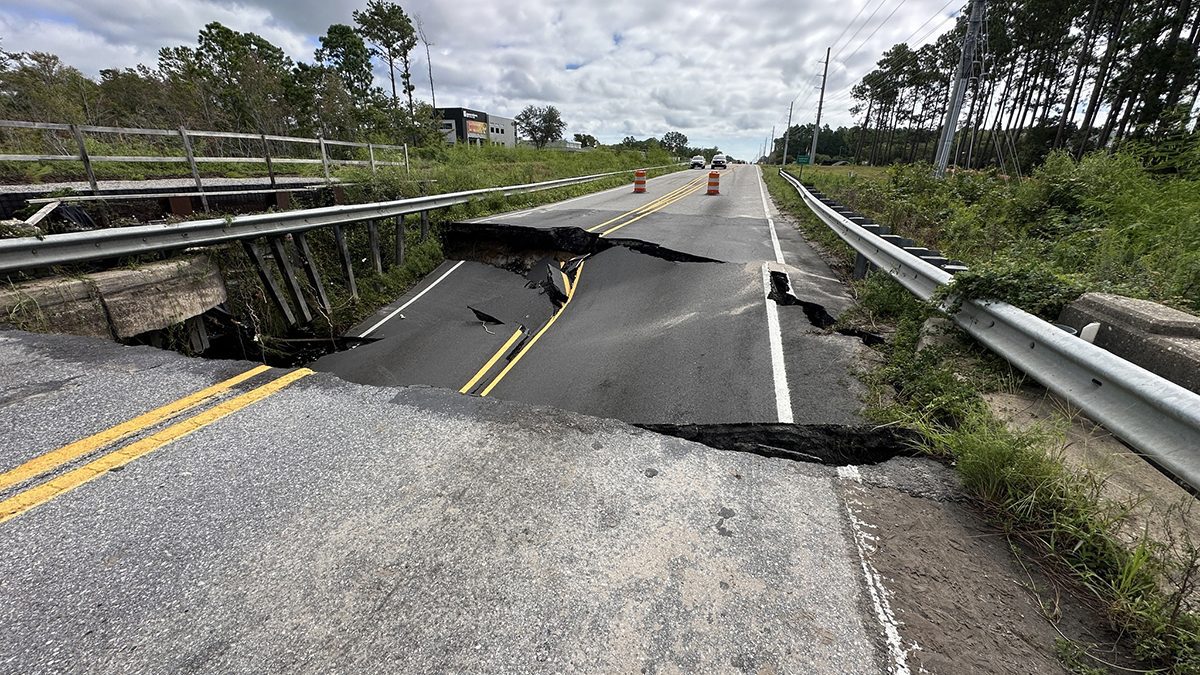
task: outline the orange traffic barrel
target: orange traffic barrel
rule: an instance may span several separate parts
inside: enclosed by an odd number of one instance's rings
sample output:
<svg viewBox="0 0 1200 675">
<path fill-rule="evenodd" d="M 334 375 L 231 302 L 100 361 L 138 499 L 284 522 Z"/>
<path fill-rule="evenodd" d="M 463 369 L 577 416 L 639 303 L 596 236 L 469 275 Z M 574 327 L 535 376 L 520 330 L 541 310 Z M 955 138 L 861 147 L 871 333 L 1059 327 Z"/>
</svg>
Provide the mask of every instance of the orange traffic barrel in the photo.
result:
<svg viewBox="0 0 1200 675">
<path fill-rule="evenodd" d="M 710 171 L 708 179 L 707 195 L 719 195 L 719 172 L 715 171 Z"/>
<path fill-rule="evenodd" d="M 635 171 L 634 186 L 633 193 L 646 193 L 646 169 L 639 169 Z"/>
</svg>

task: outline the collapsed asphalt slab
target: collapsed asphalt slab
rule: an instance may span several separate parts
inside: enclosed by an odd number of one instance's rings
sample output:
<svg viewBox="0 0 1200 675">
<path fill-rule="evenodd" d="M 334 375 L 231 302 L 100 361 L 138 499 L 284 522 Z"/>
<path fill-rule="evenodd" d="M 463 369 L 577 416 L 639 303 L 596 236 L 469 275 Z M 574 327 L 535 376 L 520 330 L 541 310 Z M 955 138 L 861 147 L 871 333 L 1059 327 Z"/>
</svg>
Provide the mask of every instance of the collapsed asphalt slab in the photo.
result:
<svg viewBox="0 0 1200 675">
<path fill-rule="evenodd" d="M 876 672 L 883 666 L 877 626 L 867 606 L 860 568 L 830 468 L 719 450 L 587 415 L 430 389 L 366 387 L 318 374 L 0 525 L 0 626 L 0 662 L 13 671 L 292 672 L 342 671 L 473 672 L 773 670 L 777 672 Z M 55 362 L 43 336 L 1 333 L 0 359 L 54 361 L 56 388 L 39 381 L 39 368 L 5 375 L 5 386 L 39 391 L 42 412 L 69 421 L 94 402 L 114 409 L 125 399 L 82 385 L 120 372 L 127 387 L 146 391 L 209 367 L 218 378 L 231 366 L 80 338 L 51 338 L 53 346 L 87 344 Z M 0 406 L 0 425 L 14 426 L 14 405 Z M 129 417 L 142 407 L 129 401 Z"/>
<path fill-rule="evenodd" d="M 861 405 L 854 376 L 862 341 L 829 332 L 829 325 L 851 302 L 844 289 L 785 265 L 771 263 L 769 276 L 761 263 L 724 263 L 637 240 L 602 238 L 577 228 L 544 228 L 474 223 L 450 226 L 445 236 L 449 255 L 472 256 L 439 285 L 412 302 L 402 297 L 403 315 L 375 331 L 381 342 L 325 357 L 311 366 L 355 382 L 379 385 L 425 384 L 460 389 L 518 327 L 524 334 L 502 353 L 495 369 L 512 360 L 545 324 L 504 320 L 505 311 L 485 311 L 503 322 L 481 323 L 477 310 L 542 293 L 541 308 L 559 307 L 544 288 L 532 288 L 527 278 L 530 266 L 549 260 L 585 259 L 574 281 L 574 300 L 491 392 L 490 396 L 557 407 L 642 424 L 717 424 L 777 422 L 777 392 L 771 351 L 772 329 L 777 331 L 791 390 L 787 393 L 796 423 L 858 425 Z M 778 312 L 782 329 L 768 326 L 768 304 Z"/>
</svg>

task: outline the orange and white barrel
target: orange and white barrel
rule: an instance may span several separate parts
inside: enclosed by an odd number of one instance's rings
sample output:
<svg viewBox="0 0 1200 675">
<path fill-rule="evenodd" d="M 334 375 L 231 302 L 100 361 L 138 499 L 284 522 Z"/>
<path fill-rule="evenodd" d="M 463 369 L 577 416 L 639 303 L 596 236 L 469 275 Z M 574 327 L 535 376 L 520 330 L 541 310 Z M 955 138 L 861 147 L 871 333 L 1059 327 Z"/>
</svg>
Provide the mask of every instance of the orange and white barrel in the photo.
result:
<svg viewBox="0 0 1200 675">
<path fill-rule="evenodd" d="M 707 195 L 719 195 L 719 180 L 720 174 L 716 171 L 712 171 L 709 173 L 708 180 Z"/>
<path fill-rule="evenodd" d="M 646 193 L 646 169 L 639 169 L 635 171 L 634 184 L 633 193 Z"/>
</svg>

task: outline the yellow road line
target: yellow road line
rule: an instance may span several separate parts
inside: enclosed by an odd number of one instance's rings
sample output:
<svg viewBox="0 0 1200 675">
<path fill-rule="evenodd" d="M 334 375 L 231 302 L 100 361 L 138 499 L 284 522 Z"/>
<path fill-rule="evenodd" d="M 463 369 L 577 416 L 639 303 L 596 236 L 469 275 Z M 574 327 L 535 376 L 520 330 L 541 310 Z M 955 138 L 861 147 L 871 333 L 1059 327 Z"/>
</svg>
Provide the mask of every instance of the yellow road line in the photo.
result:
<svg viewBox="0 0 1200 675">
<path fill-rule="evenodd" d="M 486 397 L 492 390 L 523 357 L 549 329 L 562 314 L 573 299 L 575 292 L 579 287 L 582 272 L 584 263 L 581 262 L 577 272 L 575 282 L 566 302 L 534 336 L 479 394 Z"/>
<path fill-rule="evenodd" d="M 691 188 L 698 186 L 706 177 L 703 176 L 692 180 L 680 187 L 658 198 L 629 211 L 594 226 L 587 228 L 586 231 L 592 232 L 622 219 L 639 213 L 647 209 L 654 207 L 667 200 Z"/>
<path fill-rule="evenodd" d="M 192 417 L 172 425 L 136 442 L 106 454 L 90 462 L 36 486 L 27 489 L 0 502 L 0 523 L 7 521 L 60 495 L 84 484 L 115 468 L 123 466 L 134 460 L 240 410 L 277 392 L 294 382 L 315 372 L 306 368 L 301 368 L 283 375 L 277 379 L 221 403 Z"/>
<path fill-rule="evenodd" d="M 242 382 L 270 369 L 263 364 L 233 377 L 131 419 L 127 421 L 34 458 L 13 469 L 0 474 L 0 491 L 66 464 L 129 435 L 145 429 L 173 416 L 199 405 L 208 399 L 233 387 Z"/>
<path fill-rule="evenodd" d="M 509 349 L 518 339 L 523 333 L 522 329 L 518 328 L 513 334 L 462 388 L 458 392 L 465 394 L 478 383 L 494 365 Z"/>
<path fill-rule="evenodd" d="M 658 206 L 652 210 L 643 213 L 627 221 L 613 227 L 601 233 L 601 237 L 606 236 L 620 229 L 667 207 L 676 202 L 681 200 L 694 193 L 700 190 L 702 186 L 698 184 L 689 191 L 682 194 L 678 195 L 671 200 Z"/>
<path fill-rule="evenodd" d="M 586 229 L 591 232 L 617 221 L 631 216 L 635 217 L 604 232 L 599 236 L 604 236 L 666 207 L 688 196 L 703 187 L 707 178 L 705 174 L 655 200 L 609 220 Z M 548 330 L 554 324 L 570 302 L 579 286 L 583 266 L 581 262 L 573 283 L 564 275 L 564 281 L 568 294 L 567 302 L 555 312 L 548 321 L 505 366 L 487 386 L 480 392 L 480 396 L 487 396 Z M 509 348 L 517 336 L 515 333 L 489 360 L 459 392 L 464 394 L 471 390 Z"/>
</svg>

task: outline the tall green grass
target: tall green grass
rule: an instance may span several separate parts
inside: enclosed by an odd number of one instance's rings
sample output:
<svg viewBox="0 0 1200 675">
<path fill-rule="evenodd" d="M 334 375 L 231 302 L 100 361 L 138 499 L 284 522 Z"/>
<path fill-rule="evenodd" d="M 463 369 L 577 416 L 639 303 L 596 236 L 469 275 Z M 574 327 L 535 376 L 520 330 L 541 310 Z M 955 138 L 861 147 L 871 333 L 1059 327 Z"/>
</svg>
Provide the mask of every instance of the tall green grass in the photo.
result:
<svg viewBox="0 0 1200 675">
<path fill-rule="evenodd" d="M 1077 161 L 1064 153 L 1053 153 L 1028 179 L 1014 179 L 987 172 L 954 172 L 943 180 L 935 179 L 928 165 L 896 165 L 882 173 L 847 170 L 806 169 L 805 176 L 830 196 L 893 227 L 896 231 L 984 270 L 1000 265 L 1010 273 L 1016 268 L 1039 269 L 1086 290 L 1118 293 L 1157 301 L 1200 312 L 1200 178 L 1192 173 L 1161 174 L 1133 154 L 1100 152 Z"/>
</svg>

